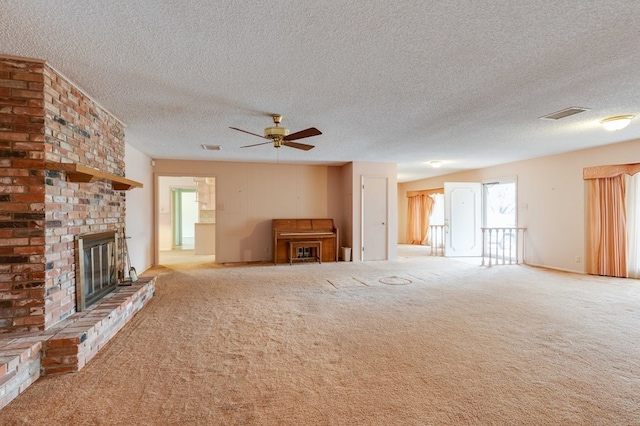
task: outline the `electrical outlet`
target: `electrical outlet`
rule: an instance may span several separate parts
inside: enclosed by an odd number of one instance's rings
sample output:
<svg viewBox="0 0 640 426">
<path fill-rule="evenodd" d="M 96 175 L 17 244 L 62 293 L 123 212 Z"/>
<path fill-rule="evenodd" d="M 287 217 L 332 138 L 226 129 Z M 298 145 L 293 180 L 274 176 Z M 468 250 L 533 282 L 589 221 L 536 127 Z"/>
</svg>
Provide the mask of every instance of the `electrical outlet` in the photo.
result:
<svg viewBox="0 0 640 426">
<path fill-rule="evenodd" d="M 580 263 L 581 261 L 581 257 L 579 256 L 575 256 L 575 261 L 576 263 Z"/>
</svg>

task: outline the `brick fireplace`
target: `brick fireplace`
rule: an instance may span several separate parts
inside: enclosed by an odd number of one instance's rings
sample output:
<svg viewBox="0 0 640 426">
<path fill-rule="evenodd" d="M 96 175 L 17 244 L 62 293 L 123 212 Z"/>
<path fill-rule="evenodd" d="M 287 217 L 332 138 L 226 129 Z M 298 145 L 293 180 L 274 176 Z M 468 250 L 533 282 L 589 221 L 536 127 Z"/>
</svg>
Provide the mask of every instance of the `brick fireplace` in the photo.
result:
<svg viewBox="0 0 640 426">
<path fill-rule="evenodd" d="M 0 56 L 0 331 L 4 333 L 46 330 L 76 312 L 75 238 L 80 235 L 109 232 L 124 235 L 126 191 L 114 189 L 113 180 L 102 176 L 124 177 L 124 125 L 44 61 Z M 83 167 L 101 174 L 97 179 L 69 179 L 78 176 L 76 167 Z M 121 254 L 117 260 L 118 272 L 124 269 L 124 260 Z M 74 166 L 73 170 L 62 166 Z"/>
<path fill-rule="evenodd" d="M 116 278 L 124 276 L 124 243 L 126 190 L 143 185 L 125 178 L 125 157 L 124 124 L 95 102 L 45 61 L 0 55 L 0 409 L 43 374 L 60 374 L 79 370 L 151 299 L 155 290 L 155 277 L 143 277 L 134 286 L 118 287 Z M 86 295 L 78 294 L 77 285 L 87 288 Z M 85 259 L 85 266 L 80 267 L 76 259 Z"/>
</svg>

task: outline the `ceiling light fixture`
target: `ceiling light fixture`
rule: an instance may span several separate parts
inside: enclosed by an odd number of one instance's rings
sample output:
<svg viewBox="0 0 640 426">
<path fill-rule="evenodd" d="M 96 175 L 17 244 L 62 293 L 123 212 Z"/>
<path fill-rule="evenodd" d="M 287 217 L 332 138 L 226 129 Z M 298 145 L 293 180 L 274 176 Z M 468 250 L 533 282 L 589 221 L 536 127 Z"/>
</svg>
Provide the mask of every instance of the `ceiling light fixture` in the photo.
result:
<svg viewBox="0 0 640 426">
<path fill-rule="evenodd" d="M 606 118 L 601 121 L 601 123 L 606 130 L 613 131 L 619 130 L 624 128 L 628 126 L 630 122 L 634 117 L 633 115 L 622 115 L 620 116 L 615 116 Z"/>
<path fill-rule="evenodd" d="M 429 163 L 432 167 L 437 168 L 441 167 L 442 163 L 441 161 L 435 160 Z"/>
</svg>

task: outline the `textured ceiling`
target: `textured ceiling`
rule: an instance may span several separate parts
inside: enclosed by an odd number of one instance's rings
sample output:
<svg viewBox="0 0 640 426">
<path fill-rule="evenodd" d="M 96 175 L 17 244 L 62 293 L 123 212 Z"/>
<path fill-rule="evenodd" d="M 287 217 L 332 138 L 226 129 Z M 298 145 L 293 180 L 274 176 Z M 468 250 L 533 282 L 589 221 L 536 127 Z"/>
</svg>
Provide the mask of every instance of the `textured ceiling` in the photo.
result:
<svg viewBox="0 0 640 426">
<path fill-rule="evenodd" d="M 321 164 L 339 164 L 349 161 L 398 162 L 399 182 L 628 140 L 640 137 L 640 6 L 637 0 L 520 1 L 490 0 L 474 2 L 466 0 L 433 1 L 411 0 L 357 2 L 332 0 L 300 1 L 111 0 L 107 1 L 47 0 L 0 0 L 0 54 L 43 58 L 126 124 L 126 141 L 153 158 Z M 232 125 L 258 134 L 270 124 L 273 112 L 284 115 L 282 124 L 293 132 L 314 126 L 324 135 L 302 140 L 317 147 L 307 152 L 285 147 L 276 149 L 269 145 L 241 149 L 243 145 L 260 143 L 262 139 L 229 129 Z M 623 113 L 638 116 L 627 129 L 616 132 L 603 131 L 598 120 Z M 557 121 L 539 120 L 541 116 L 572 106 L 590 108 L 586 112 Z M 221 151 L 202 151 L 201 144 L 221 145 Z M 426 164 L 433 160 L 443 161 L 443 168 L 433 169 Z"/>
</svg>

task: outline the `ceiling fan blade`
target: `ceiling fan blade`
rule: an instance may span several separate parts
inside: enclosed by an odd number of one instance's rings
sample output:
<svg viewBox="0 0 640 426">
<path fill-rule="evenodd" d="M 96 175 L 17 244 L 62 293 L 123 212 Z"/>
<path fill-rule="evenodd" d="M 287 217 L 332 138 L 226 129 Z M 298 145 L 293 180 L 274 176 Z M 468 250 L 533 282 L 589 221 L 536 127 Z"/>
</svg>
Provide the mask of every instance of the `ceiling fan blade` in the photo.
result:
<svg viewBox="0 0 640 426">
<path fill-rule="evenodd" d="M 294 142 L 283 141 L 283 143 L 282 144 L 288 147 L 299 149 L 307 151 L 315 147 L 312 145 L 305 144 Z"/>
<path fill-rule="evenodd" d="M 258 146 L 268 144 L 274 143 L 271 140 L 270 141 L 256 144 L 249 145 L 239 147 L 241 148 L 244 148 Z"/>
<path fill-rule="evenodd" d="M 228 127 L 231 129 L 235 130 L 252 135 L 257 136 L 261 138 L 265 138 L 266 139 L 264 136 L 251 132 L 237 128 L 233 127 Z"/>
<path fill-rule="evenodd" d="M 301 139 L 314 136 L 320 135 L 323 133 L 314 127 L 303 130 L 288 135 L 283 138 L 284 141 L 289 141 Z"/>
</svg>

